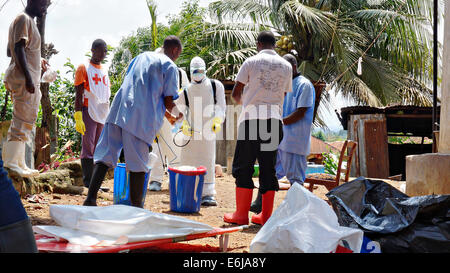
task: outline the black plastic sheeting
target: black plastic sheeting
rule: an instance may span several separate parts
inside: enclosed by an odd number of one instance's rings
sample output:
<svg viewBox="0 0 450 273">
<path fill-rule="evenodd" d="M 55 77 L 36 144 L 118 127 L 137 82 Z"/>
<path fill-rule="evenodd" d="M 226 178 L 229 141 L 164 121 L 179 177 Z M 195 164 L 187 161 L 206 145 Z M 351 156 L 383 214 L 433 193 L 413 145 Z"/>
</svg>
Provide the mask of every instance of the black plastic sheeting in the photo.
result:
<svg viewBox="0 0 450 273">
<path fill-rule="evenodd" d="M 384 181 L 372 180 L 361 177 L 353 181 L 346 183 L 330 191 L 327 195 L 339 220 L 340 225 L 349 227 L 362 229 L 368 238 L 380 244 L 382 253 L 450 253 L 450 195 L 434 195 L 414 197 L 409 197 Z"/>
</svg>

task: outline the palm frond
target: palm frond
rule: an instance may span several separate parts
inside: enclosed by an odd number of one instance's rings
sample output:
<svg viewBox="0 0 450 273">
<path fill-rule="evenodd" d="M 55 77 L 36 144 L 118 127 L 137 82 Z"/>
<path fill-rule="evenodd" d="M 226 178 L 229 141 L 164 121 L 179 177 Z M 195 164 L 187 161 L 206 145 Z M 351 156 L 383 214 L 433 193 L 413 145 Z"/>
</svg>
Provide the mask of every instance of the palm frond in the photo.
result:
<svg viewBox="0 0 450 273">
<path fill-rule="evenodd" d="M 398 94 L 400 98 L 400 102 L 404 105 L 410 105 L 428 107 L 432 107 L 433 103 L 433 98 L 432 91 L 423 84 L 413 79 L 409 78 L 405 78 L 406 84 L 398 90 Z"/>
<path fill-rule="evenodd" d="M 353 99 L 357 103 L 360 105 L 365 105 L 375 107 L 380 107 L 383 105 L 379 98 L 374 94 L 372 90 L 363 80 L 352 73 L 348 73 L 346 77 L 348 79 L 342 79 L 338 84 L 337 90 L 345 97 L 349 99 Z"/>
<path fill-rule="evenodd" d="M 363 59 L 363 69 L 364 73 L 362 74 L 361 78 L 379 99 L 384 106 L 388 104 L 399 100 L 398 91 L 400 87 L 404 85 L 401 74 L 394 69 L 391 64 L 385 61 L 365 56 Z"/>
<path fill-rule="evenodd" d="M 247 47 L 256 45 L 256 39 L 258 35 L 262 28 L 258 25 L 254 24 L 232 23 L 224 23 L 220 24 L 214 24 L 204 31 L 204 39 L 206 39 L 210 42 L 212 47 L 217 48 Z"/>
<path fill-rule="evenodd" d="M 335 23 L 335 16 L 331 13 L 325 12 L 310 6 L 303 4 L 298 1 L 290 0 L 292 1 L 287 1 L 283 4 L 281 6 L 278 12 L 284 18 L 285 22 L 284 23 L 287 28 L 287 24 L 291 24 L 290 28 L 294 28 L 296 33 L 313 33 L 320 36 L 323 40 L 330 41 L 332 36 Z"/>
<path fill-rule="evenodd" d="M 426 71 L 426 67 L 427 60 L 431 58 L 432 36 L 428 22 L 415 14 L 407 14 L 390 10 L 376 9 L 368 9 L 353 12 L 353 16 L 357 19 L 363 21 L 369 34 L 379 32 L 383 24 L 391 20 L 393 21 L 386 28 L 383 34 L 369 52 L 370 55 L 379 56 L 397 66 L 405 71 L 409 71 L 414 77 L 418 77 L 422 80 L 430 79 L 431 75 Z"/>
<path fill-rule="evenodd" d="M 272 23 L 273 17 L 272 10 L 268 5 L 267 1 L 250 0 L 225 0 L 213 2 L 209 6 L 210 14 L 211 18 L 215 19 L 218 23 L 231 22 L 237 22 L 252 21 L 256 23 L 264 24 L 268 24 Z"/>
<path fill-rule="evenodd" d="M 231 51 L 216 51 L 211 53 L 213 58 L 213 59 L 208 65 L 208 74 L 213 78 L 227 80 L 233 80 L 237 74 L 241 66 L 246 59 L 256 54 L 257 52 L 255 47 L 249 47 L 245 48 Z"/>
</svg>

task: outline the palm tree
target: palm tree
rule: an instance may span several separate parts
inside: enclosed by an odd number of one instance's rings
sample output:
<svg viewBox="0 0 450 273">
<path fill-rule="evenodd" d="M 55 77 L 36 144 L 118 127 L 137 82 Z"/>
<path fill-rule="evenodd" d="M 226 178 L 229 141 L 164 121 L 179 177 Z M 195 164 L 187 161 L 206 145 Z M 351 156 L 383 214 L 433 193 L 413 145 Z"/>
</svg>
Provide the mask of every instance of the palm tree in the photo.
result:
<svg viewBox="0 0 450 273">
<path fill-rule="evenodd" d="M 328 84 L 329 88 L 337 92 L 361 105 L 381 106 L 393 103 L 412 104 L 422 106 L 432 106 L 432 91 L 428 87 L 432 79 L 432 16 L 433 0 L 257 0 L 223 0 L 210 4 L 209 9 L 212 17 L 220 23 L 227 22 L 249 22 L 255 25 L 264 25 L 280 35 L 292 35 L 295 55 L 298 59 L 300 72 L 314 82 Z M 358 61 L 361 57 L 363 74 L 358 74 Z M 322 106 L 327 103 L 329 92 L 325 92 Z"/>
<path fill-rule="evenodd" d="M 232 80 L 237 74 L 242 63 L 248 58 L 256 54 L 255 40 L 259 32 L 264 29 L 263 27 L 247 23 L 210 23 L 206 23 L 206 30 L 203 34 L 202 39 L 210 49 L 206 58 L 208 62 L 208 72 L 212 78 L 215 78 L 225 80 Z"/>
<path fill-rule="evenodd" d="M 157 22 L 157 5 L 155 1 L 153 0 L 146 0 L 147 5 L 151 18 L 152 21 L 151 26 L 151 37 L 152 37 L 151 41 L 151 46 L 153 50 L 157 48 L 157 39 L 158 35 Z"/>
<path fill-rule="evenodd" d="M 184 47 L 183 51 L 177 63 L 181 67 L 185 68 L 188 72 L 190 62 L 194 56 L 198 56 L 202 57 L 208 65 L 208 76 L 224 80 L 228 79 L 232 79 L 233 75 L 237 74 L 240 65 L 249 57 L 256 54 L 255 41 L 257 34 L 262 28 L 253 24 L 237 23 L 224 23 L 218 24 L 207 19 L 207 9 L 200 7 L 198 0 L 188 0 L 183 3 L 181 12 L 169 18 L 169 27 L 161 29 L 160 36 L 161 40 L 168 35 L 176 35 L 183 41 Z"/>
<path fill-rule="evenodd" d="M 168 26 L 157 24 L 154 32 L 156 22 L 155 11 L 157 7 L 154 1 L 146 0 L 152 17 L 152 26 L 140 28 L 134 33 L 122 39 L 121 44 L 114 51 L 114 55 L 110 69 L 110 77 L 113 84 L 112 89 L 114 93 L 118 89 L 129 61 L 142 52 L 152 50 L 162 45 L 164 38 L 170 35 L 176 35 L 181 39 L 184 45 L 183 51 L 176 64 L 189 72 L 189 64 L 193 57 L 200 56 L 208 63 L 208 73 L 211 77 L 224 80 L 231 79 L 236 75 L 241 64 L 249 57 L 256 54 L 255 41 L 257 35 L 262 28 L 253 24 L 237 23 L 222 23 L 218 24 L 207 20 L 207 9 L 200 7 L 198 0 L 188 0 L 184 2 L 179 13 L 168 17 Z"/>
</svg>

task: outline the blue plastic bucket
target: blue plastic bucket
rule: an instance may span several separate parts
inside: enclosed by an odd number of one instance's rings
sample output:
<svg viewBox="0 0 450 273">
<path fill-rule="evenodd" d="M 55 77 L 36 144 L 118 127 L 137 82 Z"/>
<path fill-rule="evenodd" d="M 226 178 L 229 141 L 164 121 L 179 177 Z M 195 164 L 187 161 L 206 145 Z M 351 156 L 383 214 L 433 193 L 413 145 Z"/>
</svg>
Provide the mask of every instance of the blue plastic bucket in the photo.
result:
<svg viewBox="0 0 450 273">
<path fill-rule="evenodd" d="M 195 213 L 200 211 L 200 208 L 202 195 L 204 180 L 204 176 L 206 173 L 206 167 L 200 167 L 193 171 L 184 171 L 178 170 L 174 168 L 168 167 L 169 177 L 170 201 L 170 207 L 171 211 L 183 213 Z"/>
<path fill-rule="evenodd" d="M 114 170 L 114 189 L 113 200 L 114 204 L 131 205 L 131 202 L 129 192 L 130 192 L 129 187 L 129 172 L 126 171 L 126 164 L 120 162 Z M 147 189 L 150 171 L 145 175 L 145 181 L 143 191 L 142 205 L 144 206 Z"/>
<path fill-rule="evenodd" d="M 325 166 L 323 165 L 308 165 L 307 167 L 306 174 L 314 174 L 318 173 L 320 174 L 325 173 Z"/>
</svg>

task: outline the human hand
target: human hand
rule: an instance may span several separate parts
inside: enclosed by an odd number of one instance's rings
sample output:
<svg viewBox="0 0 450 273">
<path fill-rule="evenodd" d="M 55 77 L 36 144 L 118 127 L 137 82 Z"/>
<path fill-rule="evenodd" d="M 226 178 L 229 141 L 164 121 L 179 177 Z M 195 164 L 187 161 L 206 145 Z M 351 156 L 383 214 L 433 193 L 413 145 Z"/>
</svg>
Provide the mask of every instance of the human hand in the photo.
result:
<svg viewBox="0 0 450 273">
<path fill-rule="evenodd" d="M 25 87 L 28 92 L 32 94 L 36 93 L 35 92 L 35 86 L 32 79 L 30 78 L 32 77 L 27 77 L 26 79 L 26 83 Z"/>
<path fill-rule="evenodd" d="M 84 136 L 86 129 L 85 130 L 85 125 L 82 118 L 82 113 L 81 111 L 77 111 L 74 115 L 74 118 L 76 122 L 76 131 L 78 132 Z"/>
<path fill-rule="evenodd" d="M 175 123 L 183 119 L 184 117 L 183 113 L 180 112 L 178 116 L 177 118 L 176 116 Z"/>
<path fill-rule="evenodd" d="M 175 124 L 177 120 L 176 117 L 170 114 L 171 115 L 166 116 L 167 119 L 171 125 L 174 125 Z"/>
<path fill-rule="evenodd" d="M 42 59 L 41 62 L 41 67 L 43 72 L 46 72 L 48 68 L 49 64 L 47 60 L 46 59 Z"/>
<path fill-rule="evenodd" d="M 170 113 L 166 115 L 166 117 L 170 124 L 173 125 L 184 118 L 183 114 L 179 112 L 178 117 L 171 114 Z"/>
</svg>

